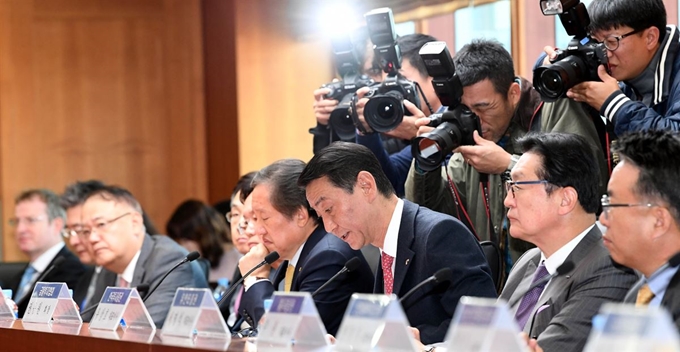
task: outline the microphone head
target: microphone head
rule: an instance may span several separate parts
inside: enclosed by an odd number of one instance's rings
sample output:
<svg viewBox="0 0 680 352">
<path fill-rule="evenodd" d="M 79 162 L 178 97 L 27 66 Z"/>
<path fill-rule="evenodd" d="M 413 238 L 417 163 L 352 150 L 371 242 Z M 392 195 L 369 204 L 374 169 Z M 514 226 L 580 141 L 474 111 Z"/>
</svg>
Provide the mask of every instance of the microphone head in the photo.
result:
<svg viewBox="0 0 680 352">
<path fill-rule="evenodd" d="M 566 274 L 570 272 L 574 269 L 575 266 L 573 262 L 571 261 L 566 261 L 556 269 L 556 275 L 562 275 Z"/>
<path fill-rule="evenodd" d="M 446 282 L 451 280 L 452 272 L 450 268 L 448 266 L 437 271 L 433 276 L 434 279 L 436 283 Z"/>
<path fill-rule="evenodd" d="M 357 257 L 353 257 L 347 261 L 345 265 L 345 269 L 346 268 L 349 273 L 358 269 L 361 263 L 361 260 Z"/>
<path fill-rule="evenodd" d="M 139 284 L 141 285 L 136 286 L 136 289 L 140 294 L 145 293 L 150 290 L 150 285 L 146 283 Z"/>
<path fill-rule="evenodd" d="M 65 257 L 61 256 L 60 256 L 56 258 L 55 258 L 52 264 L 55 268 L 56 267 L 60 265 L 66 260 Z"/>
<path fill-rule="evenodd" d="M 199 251 L 194 251 L 190 253 L 186 256 L 187 261 L 190 262 L 191 262 L 199 258 L 200 256 L 201 255 L 197 252 Z"/>
<path fill-rule="evenodd" d="M 274 251 L 270 253 L 264 258 L 264 260 L 267 264 L 271 264 L 277 260 L 278 260 L 280 256 L 279 256 L 278 252 Z"/>
<path fill-rule="evenodd" d="M 668 263 L 670 267 L 677 267 L 679 264 L 680 266 L 680 252 L 678 252 L 669 259 Z"/>
</svg>

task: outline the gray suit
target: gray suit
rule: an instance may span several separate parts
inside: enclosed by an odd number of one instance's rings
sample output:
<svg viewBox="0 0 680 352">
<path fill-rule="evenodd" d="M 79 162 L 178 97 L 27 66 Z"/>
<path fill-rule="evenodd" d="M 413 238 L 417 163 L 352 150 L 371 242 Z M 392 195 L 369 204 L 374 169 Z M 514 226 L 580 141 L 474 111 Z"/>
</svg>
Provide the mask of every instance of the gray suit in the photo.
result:
<svg viewBox="0 0 680 352">
<path fill-rule="evenodd" d="M 136 264 L 131 287 L 136 287 L 144 283 L 149 284 L 151 288 L 155 287 L 165 273 L 187 256 L 187 251 L 167 236 L 159 235 L 151 236 L 147 234 L 144 240 L 139 258 Z M 194 262 L 183 264 L 171 273 L 145 303 L 147 309 L 157 328 L 161 328 L 168 312 L 176 290 L 181 287 L 208 288 L 205 272 Z M 98 277 L 96 289 L 92 299 L 92 303 L 100 301 L 106 286 L 116 286 L 117 274 L 103 269 Z M 90 321 L 93 312 L 82 317 L 84 321 Z"/>
<path fill-rule="evenodd" d="M 615 266 L 601 240 L 602 235 L 598 227 L 594 226 L 573 250 L 566 260 L 575 263 L 574 270 L 566 275 L 556 277 L 551 280 L 534 308 L 524 329 L 532 337 L 537 337 L 539 345 L 546 351 L 582 351 L 590 331 L 593 316 L 597 314 L 602 303 L 609 301 L 620 302 L 637 279 L 637 275 L 631 270 L 625 267 Z M 526 252 L 513 267 L 500 298 L 512 302 L 520 300 L 522 295 L 530 285 L 542 255 L 537 247 Z M 518 301 L 511 309 L 513 316 L 519 305 Z M 543 309 L 537 313 L 539 307 Z"/>
</svg>

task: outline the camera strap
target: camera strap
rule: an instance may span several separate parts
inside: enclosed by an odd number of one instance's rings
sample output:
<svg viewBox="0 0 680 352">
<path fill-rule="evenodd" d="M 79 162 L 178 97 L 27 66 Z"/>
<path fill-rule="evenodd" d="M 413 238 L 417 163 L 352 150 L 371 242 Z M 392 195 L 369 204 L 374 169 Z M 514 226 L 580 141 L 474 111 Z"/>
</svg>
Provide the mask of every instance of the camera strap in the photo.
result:
<svg viewBox="0 0 680 352">
<path fill-rule="evenodd" d="M 483 192 L 483 200 L 488 222 L 490 240 L 494 243 L 500 246 L 499 237 L 494 228 L 490 210 L 489 194 L 488 189 L 489 183 L 488 178 L 488 174 L 484 174 L 480 173 L 480 187 Z"/>
<path fill-rule="evenodd" d="M 353 122 L 357 130 L 361 135 L 365 135 L 375 133 L 372 131 L 368 131 L 363 125 L 359 119 L 356 107 L 357 97 L 358 97 L 356 93 L 354 93 L 350 102 L 350 114 Z"/>
<path fill-rule="evenodd" d="M 481 241 L 474 226 L 464 206 L 460 200 L 460 196 L 457 189 L 450 176 L 448 170 L 447 166 L 444 166 L 447 178 L 447 183 L 455 204 L 456 206 L 456 217 L 464 223 L 471 231 L 478 241 Z M 464 218 L 460 216 L 462 211 Z"/>
</svg>

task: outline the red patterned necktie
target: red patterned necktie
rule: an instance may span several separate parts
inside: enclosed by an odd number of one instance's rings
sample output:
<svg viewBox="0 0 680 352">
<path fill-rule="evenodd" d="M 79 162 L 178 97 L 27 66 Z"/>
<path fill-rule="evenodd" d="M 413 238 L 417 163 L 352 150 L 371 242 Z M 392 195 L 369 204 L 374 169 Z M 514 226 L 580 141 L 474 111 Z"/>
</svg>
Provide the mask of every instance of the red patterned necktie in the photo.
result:
<svg viewBox="0 0 680 352">
<path fill-rule="evenodd" d="M 383 252 L 381 256 L 383 275 L 384 289 L 384 293 L 388 295 L 392 294 L 393 286 L 393 280 L 392 265 L 394 261 L 394 257 L 391 256 Z"/>
</svg>

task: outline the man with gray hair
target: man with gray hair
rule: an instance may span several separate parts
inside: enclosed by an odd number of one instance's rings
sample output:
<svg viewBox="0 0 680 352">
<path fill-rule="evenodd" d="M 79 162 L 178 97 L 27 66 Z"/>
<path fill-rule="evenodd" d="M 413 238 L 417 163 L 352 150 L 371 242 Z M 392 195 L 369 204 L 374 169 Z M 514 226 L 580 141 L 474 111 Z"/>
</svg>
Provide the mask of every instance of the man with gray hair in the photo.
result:
<svg viewBox="0 0 680 352">
<path fill-rule="evenodd" d="M 82 240 L 88 241 L 93 251 L 95 264 L 104 268 L 98 278 L 92 301 L 99 302 L 107 286 L 134 287 L 147 283 L 151 288 L 159 285 L 162 278 L 173 266 L 185 258 L 188 252 L 167 236 L 147 234 L 143 221 L 141 206 L 131 193 L 125 189 L 114 186 L 107 186 L 90 194 L 82 206 L 82 227 L 78 233 Z M 158 289 L 144 302 L 153 321 L 158 328 L 162 327 L 177 288 L 186 287 L 207 288 L 206 276 L 194 261 L 178 267 Z M 83 320 L 90 321 L 92 313 L 84 315 Z"/>
<path fill-rule="evenodd" d="M 2 287 L 13 288 L 14 298 L 19 310 L 19 317 L 23 317 L 33 290 L 38 279 L 45 282 L 65 282 L 69 288 L 74 288 L 85 269 L 77 257 L 70 252 L 64 245 L 61 235 L 65 219 L 65 210 L 60 206 L 59 197 L 53 192 L 46 189 L 33 189 L 21 193 L 15 200 L 14 216 L 8 221 L 15 230 L 15 237 L 18 247 L 29 258 L 29 263 L 22 273 Z M 64 257 L 63 262 L 50 271 L 49 269 L 58 257 Z"/>
</svg>

